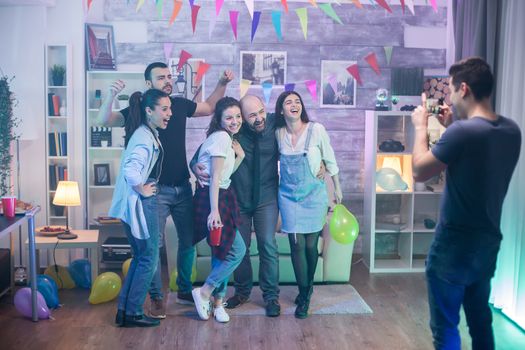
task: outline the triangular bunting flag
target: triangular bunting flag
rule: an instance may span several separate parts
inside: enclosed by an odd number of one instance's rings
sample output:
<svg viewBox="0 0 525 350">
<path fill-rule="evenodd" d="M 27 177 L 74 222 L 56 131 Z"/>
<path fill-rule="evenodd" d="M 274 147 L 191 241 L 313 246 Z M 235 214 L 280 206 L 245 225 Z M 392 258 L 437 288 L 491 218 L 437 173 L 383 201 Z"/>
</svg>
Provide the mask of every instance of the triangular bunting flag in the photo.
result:
<svg viewBox="0 0 525 350">
<path fill-rule="evenodd" d="M 289 83 L 285 84 L 285 90 L 286 92 L 293 91 L 294 91 L 295 87 L 295 83 Z"/>
<path fill-rule="evenodd" d="M 374 54 L 373 52 L 364 57 L 366 58 L 365 59 L 375 72 L 379 75 L 381 74 L 380 71 L 375 53 Z"/>
<path fill-rule="evenodd" d="M 387 0 L 375 0 L 379 6 L 383 7 L 386 10 L 391 13 L 392 13 L 392 11 L 390 7 L 386 1 Z"/>
<path fill-rule="evenodd" d="M 353 0 L 354 5 L 359 8 L 362 9 L 363 7 L 363 6 L 360 2 L 360 0 Z"/>
<path fill-rule="evenodd" d="M 253 42 L 254 36 L 258 26 L 261 14 L 261 11 L 255 11 L 253 14 L 252 24 L 251 33 L 251 42 Z"/>
<path fill-rule="evenodd" d="M 319 4 L 319 8 L 320 8 L 330 17 L 340 24 L 343 24 L 341 20 L 338 16 L 330 3 L 326 3 L 322 4 Z"/>
<path fill-rule="evenodd" d="M 288 13 L 288 9 L 287 0 L 281 0 L 281 2 L 284 8 L 286 13 Z"/>
<path fill-rule="evenodd" d="M 136 12 L 138 12 L 143 5 L 144 4 L 144 0 L 138 0 L 136 7 Z"/>
<path fill-rule="evenodd" d="M 171 26 L 174 22 L 179 13 L 182 6 L 182 1 L 178 0 L 174 0 L 174 5 L 171 17 L 169 21 L 169 25 Z"/>
<path fill-rule="evenodd" d="M 88 11 L 89 11 L 92 4 L 92 1 L 94 0 L 87 0 L 87 5 Z"/>
<path fill-rule="evenodd" d="M 189 0 L 190 6 L 191 7 L 195 6 L 194 5 L 194 0 Z"/>
<path fill-rule="evenodd" d="M 197 19 L 198 13 L 200 9 L 200 6 L 198 5 L 193 5 L 191 8 L 191 13 L 192 11 L 191 17 L 192 15 L 192 25 L 193 33 L 195 33 Z"/>
<path fill-rule="evenodd" d="M 262 85 L 264 97 L 265 99 L 265 104 L 267 105 L 269 104 L 272 90 L 273 84 L 269 82 L 264 82 Z"/>
<path fill-rule="evenodd" d="M 354 64 L 346 68 L 347 70 L 357 82 L 361 87 L 362 83 L 362 82 L 360 77 L 358 65 L 356 64 Z"/>
<path fill-rule="evenodd" d="M 431 5 L 434 10 L 434 12 L 436 12 L 437 14 L 438 10 L 437 5 L 437 0 L 430 0 Z"/>
<path fill-rule="evenodd" d="M 163 4 L 164 0 L 156 0 L 156 6 L 159 19 L 160 18 L 162 18 L 163 6 Z"/>
<path fill-rule="evenodd" d="M 327 76 L 327 80 L 332 88 L 335 94 L 336 92 L 337 94 L 337 78 L 336 74 L 332 73 L 331 73 Z"/>
<path fill-rule="evenodd" d="M 225 0 L 216 0 L 215 4 L 216 10 L 216 16 L 218 16 L 223 5 L 224 1 Z"/>
<path fill-rule="evenodd" d="M 245 3 L 247 7 L 251 18 L 253 19 L 254 15 L 254 0 L 244 0 Z"/>
<path fill-rule="evenodd" d="M 166 62 L 168 62 L 172 52 L 173 46 L 175 44 L 171 43 L 164 43 L 164 51 Z"/>
<path fill-rule="evenodd" d="M 207 72 L 211 65 L 201 61 L 199 64 L 196 75 L 195 80 L 195 85 L 199 85 L 203 76 Z"/>
<path fill-rule="evenodd" d="M 248 90 L 250 85 L 251 85 L 251 80 L 241 79 L 240 84 L 240 98 L 244 97 Z"/>
<path fill-rule="evenodd" d="M 412 15 L 415 15 L 414 7 L 414 3 L 413 0 L 405 0 L 406 4 L 406 5 L 409 9 L 411 11 Z"/>
<path fill-rule="evenodd" d="M 405 0 L 400 0 L 400 2 L 402 10 L 403 16 L 405 13 Z"/>
<path fill-rule="evenodd" d="M 307 39 L 308 21 L 307 8 L 299 8 L 295 10 L 300 20 L 300 22 L 303 33 L 305 40 Z"/>
<path fill-rule="evenodd" d="M 282 41 L 283 39 L 281 29 L 281 11 L 277 10 L 273 10 L 272 13 L 272 22 L 278 38 L 278 40 Z"/>
<path fill-rule="evenodd" d="M 230 22 L 232 30 L 234 34 L 235 40 L 237 40 L 237 23 L 238 19 L 239 11 L 235 11 L 231 10 L 229 12 L 230 18 Z"/>
<path fill-rule="evenodd" d="M 309 80 L 305 82 L 305 84 L 312 97 L 312 99 L 315 103 L 317 100 L 317 84 L 316 80 Z"/>
<path fill-rule="evenodd" d="M 384 48 L 386 59 L 387 65 L 390 65 L 392 55 L 393 47 L 391 46 L 384 46 Z"/>
<path fill-rule="evenodd" d="M 182 49 L 179 57 L 179 61 L 177 67 L 177 71 L 180 71 L 185 63 L 189 60 L 188 59 L 192 57 L 192 55 L 188 52 Z"/>
<path fill-rule="evenodd" d="M 317 7 L 317 5 L 316 0 L 309 0 L 309 2 L 313 5 L 311 6 Z"/>
</svg>

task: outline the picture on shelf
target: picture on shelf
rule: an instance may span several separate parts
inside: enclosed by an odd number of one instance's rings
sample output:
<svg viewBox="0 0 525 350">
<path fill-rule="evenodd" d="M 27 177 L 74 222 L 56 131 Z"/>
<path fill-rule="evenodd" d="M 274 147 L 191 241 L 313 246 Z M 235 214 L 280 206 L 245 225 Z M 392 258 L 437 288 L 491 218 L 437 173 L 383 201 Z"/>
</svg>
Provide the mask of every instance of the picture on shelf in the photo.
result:
<svg viewBox="0 0 525 350">
<path fill-rule="evenodd" d="M 205 94 L 204 90 L 205 84 L 205 74 L 201 77 L 200 81 L 196 81 L 197 73 L 201 63 L 206 61 L 202 58 L 190 58 L 183 66 L 180 70 L 177 70 L 179 59 L 178 57 L 176 58 L 170 58 L 168 61 L 168 66 L 171 72 L 173 81 L 173 94 L 182 97 L 189 99 L 195 102 L 204 102 L 204 98 Z"/>
<path fill-rule="evenodd" d="M 95 186 L 108 186 L 111 184 L 110 179 L 109 164 L 94 164 L 94 182 Z"/>
<path fill-rule="evenodd" d="M 321 65 L 321 92 L 320 107 L 325 108 L 352 108 L 356 107 L 356 80 L 350 75 L 346 69 L 349 66 L 356 63 L 355 61 L 344 61 L 322 60 Z"/>
<path fill-rule="evenodd" d="M 270 83 L 274 86 L 284 86 L 286 80 L 287 66 L 287 53 L 284 51 L 240 51 L 240 79 L 243 79 L 251 81 L 251 86 L 260 86 L 264 83 Z"/>
<path fill-rule="evenodd" d="M 116 70 L 116 53 L 114 36 L 113 31 L 113 25 L 87 24 L 86 25 L 86 46 L 88 69 L 93 70 L 99 69 L 104 70 Z"/>
</svg>

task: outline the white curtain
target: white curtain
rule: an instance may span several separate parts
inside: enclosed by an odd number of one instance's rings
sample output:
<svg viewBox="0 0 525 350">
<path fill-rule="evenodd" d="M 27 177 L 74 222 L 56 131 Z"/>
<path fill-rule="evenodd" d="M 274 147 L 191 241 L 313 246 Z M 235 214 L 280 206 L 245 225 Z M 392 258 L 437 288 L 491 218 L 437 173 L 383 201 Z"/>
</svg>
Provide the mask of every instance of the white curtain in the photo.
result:
<svg viewBox="0 0 525 350">
<path fill-rule="evenodd" d="M 492 290 L 491 303 L 525 330 L 525 111 L 524 107 L 525 97 L 525 90 L 524 86 L 525 78 L 525 22 L 522 18 L 525 14 L 525 0 L 504 0 L 497 62 L 498 90 L 496 94 L 496 110 L 499 114 L 511 118 L 518 123 L 522 132 L 522 144 L 520 158 L 513 176 L 503 208 L 501 228 L 504 237 L 502 243 L 495 277 L 492 282 Z"/>
</svg>

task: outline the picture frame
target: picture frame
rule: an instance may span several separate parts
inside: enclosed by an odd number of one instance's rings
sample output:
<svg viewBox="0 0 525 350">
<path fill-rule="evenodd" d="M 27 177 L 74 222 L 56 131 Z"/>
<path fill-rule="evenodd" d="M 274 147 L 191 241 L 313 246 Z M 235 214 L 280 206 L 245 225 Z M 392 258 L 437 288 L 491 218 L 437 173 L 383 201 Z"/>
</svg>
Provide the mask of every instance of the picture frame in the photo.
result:
<svg viewBox="0 0 525 350">
<path fill-rule="evenodd" d="M 86 50 L 87 58 L 87 64 L 88 70 L 116 70 L 116 52 L 114 34 L 112 25 L 92 24 L 86 22 L 85 29 Z"/>
<path fill-rule="evenodd" d="M 251 87 L 262 87 L 262 83 L 272 83 L 274 87 L 283 87 L 286 81 L 287 69 L 287 51 L 240 51 L 240 79 L 251 81 Z"/>
<path fill-rule="evenodd" d="M 109 164 L 105 163 L 103 164 L 94 164 L 94 185 L 97 186 L 108 186 L 111 184 Z"/>
<path fill-rule="evenodd" d="M 346 68 L 355 63 L 357 61 L 335 60 L 321 60 L 321 89 L 320 108 L 356 108 L 356 91 L 357 85 L 356 81 L 348 72 Z"/>
<path fill-rule="evenodd" d="M 183 97 L 198 103 L 205 101 L 205 84 L 206 74 L 203 75 L 199 83 L 195 84 L 198 69 L 201 62 L 205 62 L 205 58 L 190 58 L 182 67 L 181 71 L 177 71 L 178 61 L 179 63 L 179 57 L 174 58 L 169 58 L 168 62 L 168 66 L 172 74 L 173 92 L 175 96 Z M 181 93 L 178 89 L 177 83 L 182 78 L 186 82 L 185 87 Z"/>
</svg>

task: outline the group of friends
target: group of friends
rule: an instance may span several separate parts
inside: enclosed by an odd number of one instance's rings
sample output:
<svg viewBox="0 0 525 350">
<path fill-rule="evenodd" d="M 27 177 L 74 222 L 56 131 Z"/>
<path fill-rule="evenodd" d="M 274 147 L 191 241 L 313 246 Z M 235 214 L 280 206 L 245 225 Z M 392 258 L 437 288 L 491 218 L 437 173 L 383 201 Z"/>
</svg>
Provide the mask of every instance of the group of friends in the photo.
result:
<svg viewBox="0 0 525 350">
<path fill-rule="evenodd" d="M 159 252 L 167 217 L 171 214 L 178 233 L 177 272 L 177 303 L 194 304 L 200 318 L 206 320 L 213 316 L 219 322 L 228 322 L 230 318 L 225 309 L 238 307 L 248 301 L 253 284 L 252 269 L 248 251 L 254 230 L 260 257 L 259 279 L 267 317 L 280 316 L 278 261 L 275 231 L 279 213 L 282 221 L 281 231 L 288 234 L 294 271 L 298 287 L 295 316 L 306 319 L 313 290 L 313 280 L 318 258 L 318 239 L 325 223 L 329 200 L 324 180 L 326 171 L 333 181 L 335 202 L 342 203 L 342 194 L 337 163 L 327 132 L 321 124 L 310 121 L 301 97 L 296 91 L 285 91 L 277 99 L 274 113 L 268 113 L 259 96 L 247 95 L 240 100 L 224 96 L 227 84 L 233 79 L 232 71 L 225 71 L 212 94 L 200 104 L 180 97 L 170 97 L 173 88 L 170 70 L 163 62 L 149 64 L 145 71 L 146 92 L 135 92 L 130 99 L 130 106 L 118 113 L 111 110 L 113 98 L 124 88 L 124 82 L 118 80 L 112 84 L 99 112 L 99 124 L 126 126 L 126 144 L 109 215 L 122 219 L 133 253 L 133 259 L 120 294 L 116 322 L 120 327 L 156 326 L 165 315 L 161 279 Z M 515 122 L 494 112 L 491 103 L 494 81 L 490 66 L 481 58 L 473 57 L 455 63 L 449 69 L 452 106 L 442 105 L 435 116 L 447 130 L 431 149 L 428 143 L 428 117 L 424 94 L 421 103 L 412 114 L 414 133 L 412 163 L 414 180 L 423 181 L 445 171 L 446 181 L 436 233 L 427 258 L 426 271 L 431 328 L 436 349 L 460 349 L 459 323 L 460 307 L 464 308 L 474 349 L 494 349 L 491 311 L 488 305 L 491 279 L 494 274 L 502 235 L 500 228 L 502 204 L 520 153 L 521 133 Z M 220 245 L 212 247 L 212 268 L 202 287 L 192 289 L 191 276 L 196 244 L 217 227 L 222 227 Z M 193 195 L 186 156 L 185 135 L 187 118 L 212 115 L 204 141 L 190 163 L 199 184 Z M 227 283 L 233 272 L 235 292 L 224 304 Z M 149 315 L 144 315 L 143 306 L 148 292 L 151 300 Z"/>
</svg>

